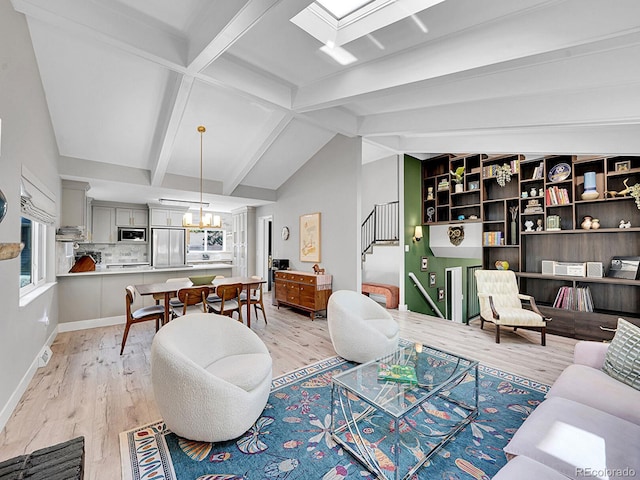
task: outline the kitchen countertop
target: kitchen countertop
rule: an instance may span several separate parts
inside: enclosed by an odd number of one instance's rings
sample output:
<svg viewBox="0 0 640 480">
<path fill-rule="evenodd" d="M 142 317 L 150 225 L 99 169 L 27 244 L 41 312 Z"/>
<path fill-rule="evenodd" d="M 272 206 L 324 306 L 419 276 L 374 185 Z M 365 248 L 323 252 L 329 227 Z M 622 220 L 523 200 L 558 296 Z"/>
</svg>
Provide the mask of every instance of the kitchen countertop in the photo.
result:
<svg viewBox="0 0 640 480">
<path fill-rule="evenodd" d="M 97 265 L 95 271 L 72 273 L 61 273 L 57 274 L 57 277 L 73 277 L 91 275 L 111 275 L 118 274 L 141 273 L 172 271 L 190 271 L 224 269 L 228 269 L 232 268 L 232 265 L 227 263 L 207 263 L 205 264 L 190 265 L 175 267 L 164 267 L 158 268 L 147 265 L 141 265 L 129 267 L 111 268 L 106 268 L 106 265 Z"/>
</svg>

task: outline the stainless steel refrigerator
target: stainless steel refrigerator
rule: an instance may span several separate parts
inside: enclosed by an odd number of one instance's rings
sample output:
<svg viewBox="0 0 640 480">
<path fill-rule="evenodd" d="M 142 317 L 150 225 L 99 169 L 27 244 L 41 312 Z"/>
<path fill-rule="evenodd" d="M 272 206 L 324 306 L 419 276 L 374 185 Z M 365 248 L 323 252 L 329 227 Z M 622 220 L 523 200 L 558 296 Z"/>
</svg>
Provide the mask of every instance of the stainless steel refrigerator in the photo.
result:
<svg viewBox="0 0 640 480">
<path fill-rule="evenodd" d="M 184 266 L 186 257 L 185 254 L 185 229 L 152 228 L 152 241 L 151 245 L 152 251 L 152 266 L 161 268 L 165 267 Z"/>
</svg>

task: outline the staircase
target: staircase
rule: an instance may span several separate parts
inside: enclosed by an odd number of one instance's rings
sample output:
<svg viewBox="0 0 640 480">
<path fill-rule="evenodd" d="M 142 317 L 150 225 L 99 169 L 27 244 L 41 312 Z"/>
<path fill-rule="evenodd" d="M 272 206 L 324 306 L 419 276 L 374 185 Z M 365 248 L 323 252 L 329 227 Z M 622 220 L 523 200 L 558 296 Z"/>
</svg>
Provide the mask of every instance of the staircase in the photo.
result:
<svg viewBox="0 0 640 480">
<path fill-rule="evenodd" d="M 366 261 L 366 255 L 372 253 L 374 245 L 378 245 L 382 244 L 389 245 L 399 245 L 399 202 L 395 201 L 383 204 L 376 204 L 371 212 L 362 224 L 361 229 L 361 238 L 362 242 L 361 257 L 363 262 Z"/>
</svg>

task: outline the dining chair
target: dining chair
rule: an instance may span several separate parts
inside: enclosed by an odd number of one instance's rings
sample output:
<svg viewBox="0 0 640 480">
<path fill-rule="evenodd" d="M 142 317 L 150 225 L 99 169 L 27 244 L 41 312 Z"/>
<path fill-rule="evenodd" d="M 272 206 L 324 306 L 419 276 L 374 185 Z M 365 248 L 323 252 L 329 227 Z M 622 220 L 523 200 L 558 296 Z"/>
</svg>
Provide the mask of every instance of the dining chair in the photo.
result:
<svg viewBox="0 0 640 480">
<path fill-rule="evenodd" d="M 178 299 L 183 305 L 182 315 L 186 315 L 188 307 L 201 304 L 203 309 L 203 313 L 208 313 L 207 303 L 207 299 L 212 287 L 206 286 L 197 286 L 195 287 L 189 287 L 180 289 L 177 293 Z"/>
<path fill-rule="evenodd" d="M 263 299 L 263 288 L 262 277 L 254 275 L 250 277 L 259 281 L 254 284 L 250 284 L 247 286 L 248 294 L 244 291 L 241 294 L 241 301 L 247 305 L 247 308 L 250 308 L 252 304 L 254 307 L 256 318 L 258 315 L 258 308 L 262 311 L 265 324 L 268 324 L 266 317 L 266 313 L 264 308 Z"/>
<path fill-rule="evenodd" d="M 164 319 L 164 306 L 158 304 L 151 306 L 139 308 L 132 312 L 132 305 L 134 302 L 136 297 L 135 288 L 132 286 L 126 286 L 125 291 L 126 319 L 126 323 L 121 345 L 120 355 L 122 355 L 126 342 L 131 324 L 139 323 L 152 320 L 156 320 L 156 332 L 159 330 L 160 324 Z"/>
<path fill-rule="evenodd" d="M 217 285 L 216 293 L 221 299 L 219 303 L 218 302 L 208 303 L 209 311 L 215 313 L 232 317 L 233 311 L 238 312 L 239 322 L 244 323 L 241 309 L 242 303 L 240 297 L 243 287 L 243 283 L 234 283 L 230 284 Z"/>
<path fill-rule="evenodd" d="M 218 303 L 222 300 L 221 299 L 217 294 L 214 288 L 211 293 L 207 298 L 207 303 Z M 222 275 L 216 275 L 216 279 L 221 279 L 226 278 Z"/>
<path fill-rule="evenodd" d="M 170 299 L 169 302 L 170 306 L 173 310 L 173 318 L 175 318 L 175 310 L 183 309 L 183 303 L 176 297 Z M 181 277 L 177 278 L 170 278 L 166 280 L 166 283 L 177 282 L 183 283 L 189 281 L 189 277 Z"/>
</svg>

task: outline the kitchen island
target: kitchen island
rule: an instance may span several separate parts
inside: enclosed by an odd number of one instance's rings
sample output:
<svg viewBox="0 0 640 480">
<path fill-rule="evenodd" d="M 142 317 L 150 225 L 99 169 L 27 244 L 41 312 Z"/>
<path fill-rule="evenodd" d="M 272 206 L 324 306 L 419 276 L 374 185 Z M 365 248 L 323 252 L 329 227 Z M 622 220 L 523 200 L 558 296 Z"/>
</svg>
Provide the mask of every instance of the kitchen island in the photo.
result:
<svg viewBox="0 0 640 480">
<path fill-rule="evenodd" d="M 200 275 L 222 275 L 228 277 L 232 272 L 232 265 L 227 263 L 207 263 L 177 267 L 156 268 L 148 266 L 141 266 L 121 268 L 100 268 L 95 271 L 74 273 L 62 273 L 57 275 L 59 307 L 59 331 L 67 331 L 125 323 L 125 288 L 129 285 L 165 282 L 168 278 L 185 277 Z M 137 296 L 133 309 L 154 304 L 153 298 Z"/>
</svg>

